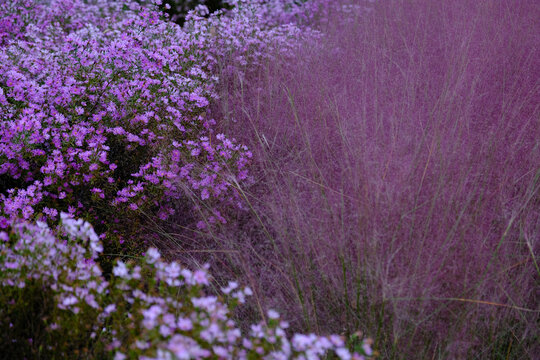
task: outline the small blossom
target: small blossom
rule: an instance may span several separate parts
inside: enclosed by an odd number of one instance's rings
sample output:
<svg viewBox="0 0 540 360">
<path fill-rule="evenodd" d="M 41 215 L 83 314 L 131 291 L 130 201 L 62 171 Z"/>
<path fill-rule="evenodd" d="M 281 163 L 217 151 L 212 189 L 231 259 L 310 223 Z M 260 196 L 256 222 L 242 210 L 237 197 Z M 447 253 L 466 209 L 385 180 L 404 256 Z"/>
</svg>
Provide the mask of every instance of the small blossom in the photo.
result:
<svg viewBox="0 0 540 360">
<path fill-rule="evenodd" d="M 113 269 L 113 274 L 118 277 L 128 279 L 129 277 L 129 272 L 126 265 L 121 261 L 118 261 L 116 266 Z"/>
</svg>

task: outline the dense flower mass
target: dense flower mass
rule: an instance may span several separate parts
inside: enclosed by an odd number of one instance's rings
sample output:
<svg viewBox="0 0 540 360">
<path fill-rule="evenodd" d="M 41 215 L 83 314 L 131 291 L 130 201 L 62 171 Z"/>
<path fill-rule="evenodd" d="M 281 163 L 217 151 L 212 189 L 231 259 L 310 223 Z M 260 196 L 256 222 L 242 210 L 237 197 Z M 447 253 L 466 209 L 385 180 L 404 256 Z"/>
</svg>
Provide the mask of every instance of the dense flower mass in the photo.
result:
<svg viewBox="0 0 540 360">
<path fill-rule="evenodd" d="M 165 20 L 154 4 L 142 4 L 132 1 L 19 1 L 11 2 L 0 11 L 0 118 L 0 226 L 4 228 L 19 217 L 30 219 L 39 214 L 53 221 L 61 210 L 93 219 L 141 209 L 152 209 L 165 219 L 173 210 L 165 205 L 168 199 L 177 199 L 189 193 L 202 198 L 230 202 L 235 200 L 230 181 L 245 181 L 251 154 L 245 147 L 213 131 L 214 121 L 206 113 L 209 102 L 217 96 L 214 90 L 218 78 L 214 74 L 217 67 L 226 65 L 225 59 L 244 67 L 264 58 L 272 47 L 285 53 L 301 32 L 293 25 L 277 26 L 254 5 L 243 2 L 225 15 L 220 11 L 205 19 L 207 10 L 203 5 L 189 15 L 184 28 Z"/>
<path fill-rule="evenodd" d="M 148 249 L 142 261 L 116 261 L 112 276 L 106 280 L 96 262 L 98 256 L 102 251 L 102 246 L 92 227 L 85 221 L 72 219 L 67 213 L 61 213 L 61 224 L 53 231 L 40 221 L 34 225 L 22 222 L 0 233 L 0 300 L 2 317 L 0 321 L 3 335 L 1 346 L 5 349 L 8 341 L 14 354 L 70 357 L 69 349 L 79 345 L 84 355 L 120 359 L 189 359 L 193 358 L 246 359 L 260 358 L 271 359 L 316 359 L 333 350 L 340 359 L 360 359 L 365 355 L 371 355 L 369 344 L 364 342 L 362 352 L 351 355 L 340 336 L 294 335 L 290 340 L 285 333 L 287 325 L 274 310 L 268 312 L 268 324 L 260 323 L 252 326 L 248 334 L 243 335 L 231 317 L 231 309 L 252 293 L 249 288 L 239 288 L 237 283 L 231 283 L 221 291 L 229 299 L 226 304 L 222 298 L 205 294 L 204 287 L 209 285 L 210 278 L 205 270 L 190 271 L 177 263 L 164 261 L 155 247 Z M 25 291 L 29 286 L 45 295 L 45 301 L 35 311 L 41 317 L 34 320 L 43 327 L 43 333 L 36 340 L 21 342 L 16 336 L 25 324 L 13 324 L 21 312 L 33 312 L 25 304 Z"/>
<path fill-rule="evenodd" d="M 15 186 L 2 189 L 2 225 L 20 216 L 27 219 L 39 211 L 53 218 L 59 209 L 75 212 L 77 208 L 88 211 L 110 205 L 134 210 L 165 197 L 178 197 L 181 193 L 179 183 L 185 184 L 205 197 L 225 198 L 228 188 L 224 173 L 245 177 L 244 167 L 250 156 L 246 149 L 209 132 L 213 121 L 202 115 L 212 93 L 213 80 L 207 73 L 208 63 L 202 42 L 161 19 L 158 12 L 134 3 L 96 1 L 90 6 L 82 2 L 56 1 L 51 4 L 44 2 L 14 2 L 4 11 L 3 18 L 14 19 L 14 24 L 8 23 L 10 36 L 3 36 L 0 72 L 1 96 L 0 155 L 2 162 L 0 173 L 5 183 L 11 183 Z"/>
</svg>

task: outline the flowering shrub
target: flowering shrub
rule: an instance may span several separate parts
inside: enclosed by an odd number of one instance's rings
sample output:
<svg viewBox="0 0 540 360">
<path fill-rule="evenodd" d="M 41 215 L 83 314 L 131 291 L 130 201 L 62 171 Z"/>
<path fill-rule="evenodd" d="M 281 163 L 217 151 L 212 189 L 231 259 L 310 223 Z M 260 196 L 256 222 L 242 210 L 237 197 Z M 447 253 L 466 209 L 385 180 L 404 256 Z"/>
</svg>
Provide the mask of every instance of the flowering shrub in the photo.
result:
<svg viewBox="0 0 540 360">
<path fill-rule="evenodd" d="M 272 359 L 316 359 L 333 350 L 340 359 L 361 359 L 363 355 L 372 354 L 368 343 L 363 341 L 360 353 L 351 355 L 342 337 L 295 334 L 290 341 L 285 332 L 287 325 L 274 310 L 268 312 L 268 324 L 254 324 L 247 335 L 243 336 L 230 317 L 232 308 L 244 300 L 252 291 L 248 288 L 241 289 L 234 281 L 221 291 L 227 300 L 205 294 L 204 288 L 211 281 L 206 270 L 191 271 L 174 262 L 164 262 L 155 248 L 148 249 L 142 261 L 127 261 L 117 260 L 110 278 L 104 279 L 96 260 L 103 248 L 92 227 L 85 221 L 75 220 L 65 213 L 61 213 L 61 224 L 53 231 L 44 223 L 32 224 L 21 222 L 0 233 L 0 266 L 4 269 L 0 274 L 0 325 L 3 334 L 1 348 L 16 355 L 73 357 L 74 353 L 80 356 L 97 356 L 101 358 L 182 359 L 196 358 L 245 359 L 263 358 Z M 28 293 L 44 300 L 32 308 L 27 307 Z"/>
<path fill-rule="evenodd" d="M 205 111 L 210 101 L 217 96 L 213 89 L 218 79 L 211 74 L 218 64 L 218 58 L 234 51 L 234 59 L 243 65 L 264 57 L 264 50 L 289 40 L 299 33 L 293 26 L 271 27 L 249 6 L 239 7 L 225 16 L 220 12 L 207 19 L 203 17 L 207 8 L 201 7 L 190 15 L 185 30 L 163 19 L 154 4 L 141 5 L 131 1 L 19 1 L 12 2 L 1 10 L 3 21 L 0 30 L 0 164 L 0 227 L 4 228 L 16 218 L 30 219 L 39 215 L 54 222 L 61 210 L 92 220 L 133 217 L 136 210 L 153 210 L 166 219 L 174 210 L 164 205 L 190 191 L 204 200 L 230 201 L 235 197 L 230 185 L 230 179 L 245 180 L 251 154 L 247 149 L 213 130 L 214 120 L 207 117 Z M 217 26 L 219 36 L 212 35 Z M 216 211 L 215 218 L 224 221 Z"/>
<path fill-rule="evenodd" d="M 186 18 L 184 29 L 189 32 L 207 34 L 204 44 L 211 70 L 222 77 L 221 83 L 225 82 L 228 77 L 232 75 L 243 78 L 249 69 L 255 69 L 265 61 L 276 60 L 277 56 L 294 56 L 294 49 L 304 42 L 316 40 L 320 34 L 316 31 L 307 26 L 300 26 L 301 20 L 301 14 L 307 14 L 312 7 L 300 6 L 288 0 L 228 0 L 224 2 L 232 9 L 227 11 L 219 10 L 210 14 L 208 8 L 203 5 L 197 6 Z M 327 0 L 314 0 L 313 4 L 326 3 Z"/>
<path fill-rule="evenodd" d="M 196 35 L 185 33 L 173 24 L 162 21 L 155 10 L 132 3 L 111 3 L 97 0 L 93 5 L 70 1 L 26 3 L 18 1 L 11 4 L 2 16 L 15 19 L 20 33 L 3 38 L 4 44 L 0 51 L 0 117 L 0 174 L 3 185 L 1 190 L 0 225 L 4 227 L 19 216 L 27 220 L 39 212 L 49 219 L 56 218 L 59 210 L 104 218 L 112 213 L 157 207 L 163 219 L 169 215 L 170 209 L 159 205 L 157 201 L 179 198 L 185 186 L 198 193 L 203 200 L 211 197 L 222 200 L 230 195 L 226 176 L 234 176 L 241 180 L 247 177 L 245 167 L 251 155 L 246 149 L 221 135 L 215 135 L 210 131 L 214 120 L 204 118 L 203 113 L 211 98 L 214 79 L 206 72 L 208 62 Z"/>
</svg>

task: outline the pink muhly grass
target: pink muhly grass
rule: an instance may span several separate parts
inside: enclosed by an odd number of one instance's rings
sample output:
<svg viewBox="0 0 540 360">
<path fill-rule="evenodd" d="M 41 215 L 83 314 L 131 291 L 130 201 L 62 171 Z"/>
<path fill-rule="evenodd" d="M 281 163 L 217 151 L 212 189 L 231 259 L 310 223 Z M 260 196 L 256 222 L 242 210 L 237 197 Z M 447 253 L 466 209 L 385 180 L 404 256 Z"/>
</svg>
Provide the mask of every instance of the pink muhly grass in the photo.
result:
<svg viewBox="0 0 540 360">
<path fill-rule="evenodd" d="M 281 63 L 276 61 L 246 78 L 230 78 L 227 97 L 214 107 L 215 117 L 224 119 L 218 127 L 248 146 L 254 155 L 254 186 L 240 189 L 251 215 L 242 214 L 236 223 L 229 222 L 232 234 L 218 235 L 220 246 L 239 250 L 243 256 L 229 257 L 252 283 L 263 304 L 285 311 L 296 329 L 353 333 L 360 328 L 376 338 L 375 347 L 386 357 L 465 357 L 492 358 L 499 356 L 533 357 L 538 316 L 538 258 L 540 231 L 540 57 L 538 42 L 540 8 L 532 1 L 468 1 L 434 2 L 419 1 L 383 1 L 325 9 L 333 16 L 317 23 L 324 35 Z"/>
</svg>

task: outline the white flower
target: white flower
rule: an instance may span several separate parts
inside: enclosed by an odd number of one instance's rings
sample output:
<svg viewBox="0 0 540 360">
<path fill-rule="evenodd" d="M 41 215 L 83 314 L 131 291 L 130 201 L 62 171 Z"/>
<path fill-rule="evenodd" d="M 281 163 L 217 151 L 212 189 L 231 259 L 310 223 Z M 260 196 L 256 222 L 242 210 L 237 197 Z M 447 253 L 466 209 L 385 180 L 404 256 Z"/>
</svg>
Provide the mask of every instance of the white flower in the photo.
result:
<svg viewBox="0 0 540 360">
<path fill-rule="evenodd" d="M 113 269 L 113 273 L 115 276 L 127 279 L 129 279 L 129 272 L 127 267 L 122 261 L 118 261 L 116 266 Z"/>
<path fill-rule="evenodd" d="M 188 331 L 192 329 L 193 327 L 192 321 L 186 318 L 179 318 L 177 322 L 177 325 L 180 330 Z"/>
<path fill-rule="evenodd" d="M 371 356 L 373 354 L 373 350 L 371 348 L 370 344 L 368 342 L 364 341 L 362 348 L 366 355 Z"/>
<path fill-rule="evenodd" d="M 111 314 L 112 312 L 116 310 L 116 306 L 115 304 L 111 304 L 107 306 L 106 306 L 104 310 L 104 313 L 107 315 Z"/>
<path fill-rule="evenodd" d="M 152 264 L 159 260 L 159 259 L 161 256 L 159 252 L 156 248 L 151 247 L 151 248 L 148 249 L 146 253 L 146 260 L 148 264 Z"/>
<path fill-rule="evenodd" d="M 128 357 L 127 356 L 120 352 L 116 352 L 114 359 L 115 360 L 124 360 Z"/>
<path fill-rule="evenodd" d="M 269 318 L 272 319 L 278 319 L 279 317 L 279 312 L 278 314 L 275 310 L 270 309 L 267 313 Z"/>
<path fill-rule="evenodd" d="M 233 281 L 231 281 L 226 288 L 223 288 L 222 290 L 224 294 L 228 294 L 233 290 L 234 290 L 238 287 L 238 283 Z"/>
<path fill-rule="evenodd" d="M 181 273 L 181 269 L 177 262 L 172 262 L 165 267 L 165 271 L 168 277 L 172 279 L 178 278 L 179 277 Z"/>
<path fill-rule="evenodd" d="M 350 360 L 351 358 L 350 352 L 345 348 L 341 348 L 343 347 L 336 349 L 336 353 L 339 357 L 342 360 Z"/>
<path fill-rule="evenodd" d="M 154 305 L 149 308 L 149 309 L 141 311 L 144 317 L 143 324 L 147 329 L 151 329 L 155 327 L 157 323 L 157 320 L 158 316 L 162 314 L 163 312 L 162 308 L 158 305 Z"/>
<path fill-rule="evenodd" d="M 198 270 L 193 273 L 193 278 L 197 284 L 203 285 L 207 285 L 209 284 L 207 275 L 205 271 L 201 270 Z"/>
<path fill-rule="evenodd" d="M 78 300 L 75 296 L 71 295 L 63 299 L 62 304 L 67 307 L 68 306 L 72 305 L 78 302 Z"/>
</svg>

